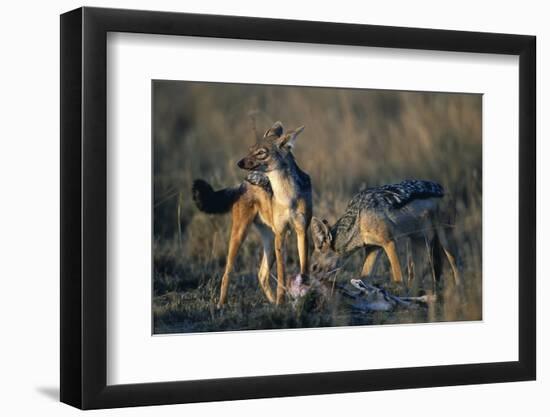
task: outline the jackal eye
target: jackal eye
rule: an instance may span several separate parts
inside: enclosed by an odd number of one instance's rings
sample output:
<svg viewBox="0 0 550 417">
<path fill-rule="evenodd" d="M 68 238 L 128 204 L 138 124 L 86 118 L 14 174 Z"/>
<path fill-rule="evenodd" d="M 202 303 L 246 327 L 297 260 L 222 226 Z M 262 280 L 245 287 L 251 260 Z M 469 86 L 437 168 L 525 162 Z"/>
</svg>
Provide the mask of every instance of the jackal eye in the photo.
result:
<svg viewBox="0 0 550 417">
<path fill-rule="evenodd" d="M 268 154 L 267 153 L 264 149 L 260 149 L 259 151 L 255 153 L 255 157 L 262 160 L 267 158 Z"/>
</svg>

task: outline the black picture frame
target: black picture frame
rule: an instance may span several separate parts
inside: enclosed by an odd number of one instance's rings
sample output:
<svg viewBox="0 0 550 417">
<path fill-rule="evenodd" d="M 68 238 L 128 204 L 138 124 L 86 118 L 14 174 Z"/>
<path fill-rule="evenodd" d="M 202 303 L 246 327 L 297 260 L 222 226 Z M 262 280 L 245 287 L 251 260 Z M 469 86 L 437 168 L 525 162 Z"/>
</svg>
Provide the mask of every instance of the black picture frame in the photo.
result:
<svg viewBox="0 0 550 417">
<path fill-rule="evenodd" d="M 84 7 L 61 15 L 61 337 L 61 401 L 79 408 L 88 409 L 320 394 L 532 380 L 536 378 L 536 115 L 536 38 L 531 36 L 395 27 L 163 12 L 92 8 Z M 106 309 L 107 289 L 106 257 L 107 229 L 107 180 L 106 41 L 108 32 L 121 32 L 362 46 L 518 55 L 519 62 L 519 361 L 506 362 L 266 376 L 107 386 L 107 313 Z"/>
</svg>

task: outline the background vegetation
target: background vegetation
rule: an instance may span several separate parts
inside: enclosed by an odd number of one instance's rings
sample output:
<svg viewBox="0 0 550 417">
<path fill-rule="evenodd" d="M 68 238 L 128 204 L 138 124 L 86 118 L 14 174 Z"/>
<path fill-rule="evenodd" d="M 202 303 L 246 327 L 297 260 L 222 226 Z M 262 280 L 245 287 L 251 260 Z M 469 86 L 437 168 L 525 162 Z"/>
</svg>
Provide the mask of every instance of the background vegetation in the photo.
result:
<svg viewBox="0 0 550 417">
<path fill-rule="evenodd" d="M 481 95 L 225 84 L 169 81 L 154 81 L 153 86 L 154 225 L 153 317 L 155 333 L 210 331 L 481 319 L 482 190 L 482 106 Z M 459 266 L 465 283 L 462 295 L 454 290 L 449 268 L 445 269 L 437 303 L 429 308 L 389 313 L 356 313 L 337 296 L 323 302 L 304 302 L 297 306 L 274 307 L 267 303 L 257 284 L 256 275 L 261 257 L 261 244 L 256 232 L 252 229 L 240 251 L 229 289 L 228 305 L 221 312 L 215 309 L 229 239 L 230 215 L 205 215 L 196 209 L 191 197 L 191 183 L 196 178 L 207 179 L 216 189 L 238 184 L 246 174 L 235 165 L 253 142 L 250 116 L 251 111 L 261 132 L 278 119 L 288 128 L 307 126 L 296 145 L 295 154 L 300 167 L 311 176 L 314 192 L 314 215 L 333 222 L 343 213 L 349 199 L 362 188 L 413 178 L 430 179 L 440 182 L 451 197 L 457 216 L 455 225 L 450 232 L 458 244 Z M 363 254 L 355 254 L 335 276 L 336 283 L 344 285 L 360 272 Z M 429 288 L 430 268 L 415 268 L 416 280 L 411 293 L 419 294 Z M 294 275 L 298 270 L 296 248 L 292 239 L 288 247 L 287 272 Z M 377 267 L 375 280 L 388 284 L 388 262 L 383 258 Z M 402 267 L 407 271 L 405 245 L 400 245 Z M 430 259 L 415 259 L 415 265 L 427 266 Z"/>
</svg>

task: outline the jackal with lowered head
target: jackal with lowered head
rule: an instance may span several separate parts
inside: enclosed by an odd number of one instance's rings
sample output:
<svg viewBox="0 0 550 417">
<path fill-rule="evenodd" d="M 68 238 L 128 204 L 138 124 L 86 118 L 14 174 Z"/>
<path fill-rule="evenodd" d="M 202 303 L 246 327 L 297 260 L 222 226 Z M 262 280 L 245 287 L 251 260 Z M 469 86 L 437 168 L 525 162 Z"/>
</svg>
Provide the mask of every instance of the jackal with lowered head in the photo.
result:
<svg viewBox="0 0 550 417">
<path fill-rule="evenodd" d="M 243 182 L 236 187 L 214 191 L 208 183 L 202 180 L 195 180 L 193 186 L 193 197 L 198 209 L 206 213 L 219 214 L 232 211 L 232 226 L 226 265 L 222 279 L 218 307 L 225 303 L 230 276 L 238 250 L 247 233 L 250 224 L 254 223 L 261 235 L 263 246 L 263 256 L 258 274 L 259 284 L 268 300 L 280 304 L 283 300 L 285 289 L 284 247 L 287 230 L 291 227 L 296 232 L 301 274 L 307 275 L 309 269 L 308 250 L 308 231 L 312 214 L 312 199 L 311 182 L 309 176 L 298 167 L 292 152 L 297 136 L 304 130 L 304 126 L 285 132 L 281 122 L 276 122 L 254 145 L 249 148 L 249 153 L 237 163 L 238 167 L 250 171 Z M 270 269 L 275 259 L 277 268 L 277 291 L 275 300 L 269 283 Z"/>
<path fill-rule="evenodd" d="M 450 217 L 441 201 L 444 196 L 443 186 L 435 182 L 419 180 L 406 180 L 399 183 L 365 189 L 354 196 L 350 201 L 343 216 L 331 227 L 326 220 L 312 219 L 312 235 L 315 247 L 319 251 L 320 261 L 313 265 L 313 272 L 333 268 L 340 257 L 364 247 L 366 255 L 361 275 L 367 277 L 371 274 L 379 254 L 384 251 L 390 263 L 392 277 L 395 282 L 402 282 L 403 276 L 396 245 L 397 241 L 402 238 L 425 241 L 434 257 L 434 279 L 438 280 L 441 273 L 441 257 L 445 255 L 451 267 L 455 284 L 460 285 L 460 278 L 454 253 L 450 248 L 444 229 L 449 226 Z"/>
</svg>

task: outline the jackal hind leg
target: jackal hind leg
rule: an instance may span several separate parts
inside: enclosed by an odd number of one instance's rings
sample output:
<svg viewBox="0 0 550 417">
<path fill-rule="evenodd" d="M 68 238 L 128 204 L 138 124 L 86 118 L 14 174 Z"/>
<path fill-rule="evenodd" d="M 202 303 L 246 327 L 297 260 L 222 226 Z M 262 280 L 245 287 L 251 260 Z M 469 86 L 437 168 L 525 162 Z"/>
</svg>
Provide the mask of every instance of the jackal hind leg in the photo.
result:
<svg viewBox="0 0 550 417">
<path fill-rule="evenodd" d="M 435 295 L 437 293 L 438 287 L 441 281 L 441 276 L 443 272 L 442 257 L 442 247 L 439 240 L 437 234 L 432 240 L 429 246 L 429 257 L 431 270 L 432 280 L 432 290 Z"/>
<path fill-rule="evenodd" d="M 453 274 L 454 281 L 455 285 L 460 286 L 461 284 L 461 280 L 460 273 L 457 266 L 455 256 L 445 247 L 443 247 L 443 250 L 451 267 Z"/>
<path fill-rule="evenodd" d="M 220 297 L 218 303 L 218 308 L 222 307 L 225 303 L 227 296 L 227 291 L 229 283 L 229 278 L 240 246 L 246 235 L 249 226 L 255 216 L 255 213 L 252 207 L 248 207 L 243 204 L 236 203 L 233 207 L 232 216 L 232 226 L 228 252 L 225 269 L 222 279 L 220 291 Z"/>
<path fill-rule="evenodd" d="M 255 224 L 260 234 L 263 245 L 263 254 L 258 275 L 259 284 L 269 302 L 274 303 L 275 299 L 270 284 L 270 271 L 275 259 L 274 246 L 274 235 L 270 228 L 266 225 L 257 221 Z"/>
<path fill-rule="evenodd" d="M 414 246 L 415 246 L 412 238 L 408 237 L 406 240 L 407 267 L 407 286 L 410 290 L 415 283 L 416 273 Z"/>
<path fill-rule="evenodd" d="M 440 227 L 437 232 L 437 236 L 440 248 L 443 252 L 449 263 L 453 276 L 454 284 L 457 286 L 461 286 L 462 281 L 456 259 L 456 245 L 452 244 L 452 238 L 450 241 L 447 237 L 444 228 Z"/>
</svg>

